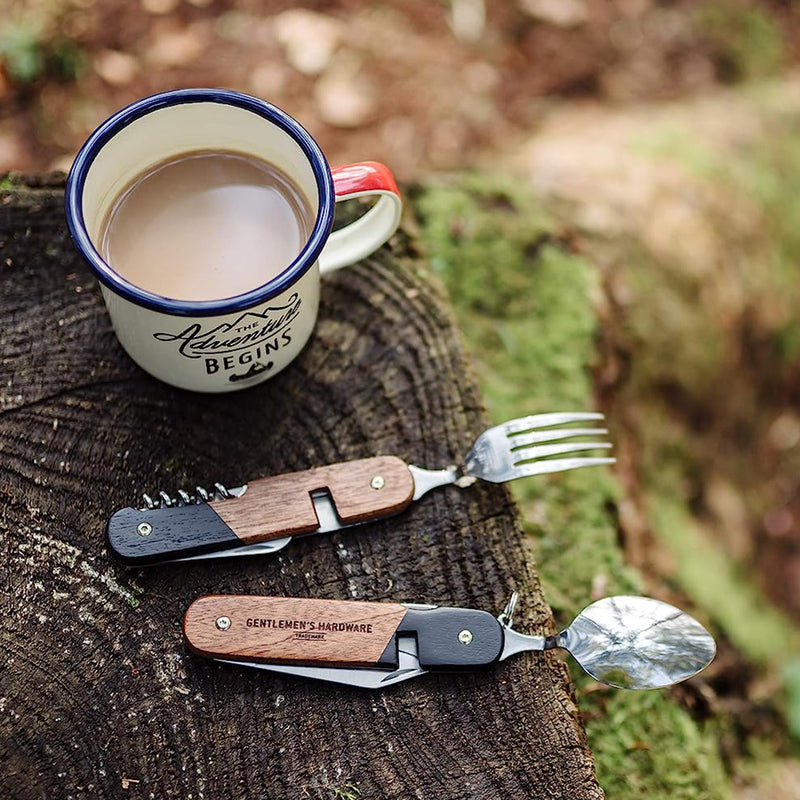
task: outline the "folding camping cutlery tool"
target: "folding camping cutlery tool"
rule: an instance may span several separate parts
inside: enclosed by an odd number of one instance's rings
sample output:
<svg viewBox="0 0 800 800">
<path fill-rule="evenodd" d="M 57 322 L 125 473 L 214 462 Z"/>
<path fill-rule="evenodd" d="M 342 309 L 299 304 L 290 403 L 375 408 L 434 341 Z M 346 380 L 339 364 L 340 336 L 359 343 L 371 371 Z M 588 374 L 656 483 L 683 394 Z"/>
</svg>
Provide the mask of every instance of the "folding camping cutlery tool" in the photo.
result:
<svg viewBox="0 0 800 800">
<path fill-rule="evenodd" d="M 546 636 L 525 635 L 513 629 L 512 619 L 517 600 L 516 592 L 497 619 L 485 611 L 428 605 L 234 595 L 209 595 L 196 599 L 185 613 L 184 634 L 189 648 L 199 655 L 224 662 L 366 688 L 382 688 L 429 672 L 476 670 L 523 652 L 565 648 L 594 679 L 612 686 L 635 689 L 661 688 L 686 679 L 703 669 L 715 655 L 715 642 L 698 621 L 675 607 L 650 598 L 621 596 L 602 599 L 585 608 L 563 632 Z M 604 418 L 600 413 L 551 413 L 525 417 L 488 429 L 477 438 L 462 466 L 428 471 L 391 456 L 352 461 L 260 479 L 233 490 L 216 483 L 211 493 L 198 487 L 193 495 L 181 490 L 175 499 L 162 491 L 155 500 L 145 494 L 146 509 L 123 508 L 109 519 L 107 531 L 110 552 L 124 564 L 141 565 L 167 561 L 274 552 L 288 544 L 294 536 L 325 532 L 399 513 L 433 488 L 454 484 L 464 489 L 478 479 L 499 483 L 526 476 L 612 463 L 613 457 L 574 454 L 611 447 L 599 438 L 608 432 L 604 428 L 582 427 Z"/>
<path fill-rule="evenodd" d="M 453 484 L 463 488 L 479 480 L 500 483 L 523 477 L 615 462 L 611 457 L 573 455 L 580 452 L 608 449 L 611 443 L 589 439 L 607 434 L 606 428 L 571 426 L 603 420 L 601 413 L 544 413 L 517 419 L 491 428 L 480 435 L 468 453 L 462 468 L 452 466 L 435 471 L 406 464 L 398 457 L 386 456 L 340 463 L 255 480 L 244 486 L 229 490 L 217 483 L 210 493 L 199 487 L 193 495 L 181 490 L 175 498 L 162 491 L 155 500 L 145 494 L 146 509 L 123 508 L 112 515 L 107 524 L 108 547 L 112 555 L 126 565 L 139 566 L 177 560 L 272 553 L 286 546 L 296 536 L 320 533 L 397 514 L 435 487 Z"/>
<path fill-rule="evenodd" d="M 497 619 L 485 611 L 427 605 L 234 595 L 211 595 L 197 598 L 185 613 L 184 634 L 191 651 L 222 662 L 367 688 L 381 688 L 433 671 L 467 671 L 486 667 L 521 652 L 565 648 L 588 674 L 600 682 L 620 688 L 653 690 L 690 678 L 708 665 L 716 653 L 714 640 L 697 620 L 671 605 L 650 598 L 627 596 L 608 597 L 587 606 L 563 632 L 547 636 L 530 636 L 515 631 L 511 623 L 517 599 L 516 592 Z"/>
</svg>

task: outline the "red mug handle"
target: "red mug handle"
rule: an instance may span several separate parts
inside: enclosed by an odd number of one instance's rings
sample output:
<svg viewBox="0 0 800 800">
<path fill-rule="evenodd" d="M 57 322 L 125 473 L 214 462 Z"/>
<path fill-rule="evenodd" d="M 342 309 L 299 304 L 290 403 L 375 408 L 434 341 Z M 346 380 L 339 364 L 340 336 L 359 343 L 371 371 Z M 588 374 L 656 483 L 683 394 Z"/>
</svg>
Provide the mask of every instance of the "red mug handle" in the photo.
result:
<svg viewBox="0 0 800 800">
<path fill-rule="evenodd" d="M 394 178 L 389 168 L 377 161 L 350 164 L 332 169 L 336 202 L 366 196 L 376 196 L 376 202 L 366 213 L 346 226 L 331 234 L 319 258 L 320 272 L 325 273 L 354 263 L 373 253 L 387 241 L 398 227 L 402 210 L 401 198 Z"/>
</svg>

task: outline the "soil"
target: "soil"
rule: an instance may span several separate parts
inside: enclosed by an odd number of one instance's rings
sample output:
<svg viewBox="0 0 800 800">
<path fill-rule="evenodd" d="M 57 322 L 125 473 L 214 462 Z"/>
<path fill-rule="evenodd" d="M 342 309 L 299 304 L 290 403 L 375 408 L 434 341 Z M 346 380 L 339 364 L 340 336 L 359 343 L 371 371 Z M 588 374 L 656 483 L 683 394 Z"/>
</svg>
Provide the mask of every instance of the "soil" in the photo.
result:
<svg viewBox="0 0 800 800">
<path fill-rule="evenodd" d="M 770 36 L 780 29 L 786 44 L 781 59 L 793 62 L 800 37 L 800 7 L 780 2 L 750 5 L 732 0 L 710 2 L 637 0 L 519 0 L 515 2 L 395 0 L 378 4 L 359 0 L 317 0 L 300 9 L 285 0 L 60 0 L 10 0 L 11 8 L 0 29 L 0 135 L 0 170 L 40 171 L 66 167 L 90 131 L 115 110 L 147 94 L 176 87 L 221 86 L 248 92 L 272 101 L 300 120 L 319 141 L 333 164 L 374 157 L 389 162 L 401 180 L 409 180 L 433 169 L 472 166 L 479 157 L 507 151 L 517 139 L 531 132 L 556 98 L 595 97 L 612 103 L 682 96 L 764 67 L 750 64 L 747 45 L 770 52 Z M 710 24 L 705 7 L 730 6 L 743 22 L 734 29 Z M 767 18 L 764 43 L 750 32 L 752 15 Z"/>
</svg>

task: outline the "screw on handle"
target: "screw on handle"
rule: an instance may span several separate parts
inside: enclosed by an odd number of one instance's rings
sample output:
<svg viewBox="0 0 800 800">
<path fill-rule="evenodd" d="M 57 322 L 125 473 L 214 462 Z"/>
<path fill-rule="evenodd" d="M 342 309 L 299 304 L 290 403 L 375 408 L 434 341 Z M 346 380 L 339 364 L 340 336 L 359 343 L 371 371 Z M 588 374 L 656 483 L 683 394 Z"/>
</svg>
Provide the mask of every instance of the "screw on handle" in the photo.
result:
<svg viewBox="0 0 800 800">
<path fill-rule="evenodd" d="M 495 617 L 485 611 L 465 608 L 439 607 L 422 608 L 411 606 L 398 629 L 398 636 L 405 634 L 416 636 L 420 667 L 430 670 L 462 670 L 473 669 L 491 664 L 499 659 L 504 640 L 501 625 Z"/>
<path fill-rule="evenodd" d="M 212 504 L 219 515 L 243 542 L 249 543 L 314 532 L 320 525 L 311 497 L 315 491 L 325 490 L 330 494 L 340 523 L 345 526 L 382 518 L 398 513 L 409 506 L 414 490 L 414 482 L 408 467 L 401 459 L 391 456 L 384 456 L 333 464 L 249 481 L 247 491 L 242 497 Z"/>
<path fill-rule="evenodd" d="M 106 533 L 108 550 L 115 559 L 128 566 L 139 566 L 177 559 L 238 546 L 242 543 L 234 532 L 223 522 L 210 504 L 204 504 L 147 509 L 124 508 L 112 515 L 107 524 Z"/>
<path fill-rule="evenodd" d="M 107 524 L 108 548 L 113 557 L 130 566 L 152 564 L 318 531 L 322 526 L 311 497 L 314 492 L 325 489 L 332 497 L 339 525 L 348 525 L 388 516 L 400 512 L 410 504 L 415 484 L 407 466 L 398 458 L 386 456 L 341 463 L 254 480 L 241 495 L 216 483 L 213 497 L 199 487 L 193 497 L 180 490 L 176 499 L 161 491 L 157 501 L 145 494 L 146 509 L 125 508 L 115 513 Z"/>
<path fill-rule="evenodd" d="M 202 656 L 234 660 L 350 667 L 377 665 L 407 611 L 405 607 L 397 603 L 384 603 L 242 595 L 211 595 L 199 598 L 190 605 L 184 618 L 184 632 L 187 643 L 192 650 Z"/>
</svg>

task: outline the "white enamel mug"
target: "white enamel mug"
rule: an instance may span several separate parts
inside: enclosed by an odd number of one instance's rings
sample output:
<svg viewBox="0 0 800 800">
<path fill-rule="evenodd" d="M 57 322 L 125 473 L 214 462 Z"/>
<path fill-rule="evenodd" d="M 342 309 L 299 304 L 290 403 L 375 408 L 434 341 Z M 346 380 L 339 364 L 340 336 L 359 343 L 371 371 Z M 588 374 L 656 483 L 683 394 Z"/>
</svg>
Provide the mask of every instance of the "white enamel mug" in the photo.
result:
<svg viewBox="0 0 800 800">
<path fill-rule="evenodd" d="M 299 354 L 316 324 L 321 275 L 364 258 L 385 243 L 400 224 L 401 200 L 392 174 L 382 163 L 366 162 L 331 169 L 316 142 L 300 124 L 272 104 L 232 91 L 188 88 L 147 97 L 119 111 L 96 130 L 80 150 L 69 174 L 66 196 L 67 220 L 73 241 L 101 283 L 101 290 L 118 339 L 132 359 L 155 377 L 180 388 L 208 392 L 225 392 L 253 386 L 277 374 Z M 98 251 L 101 229 L 115 201 L 137 176 L 165 160 L 191 151 L 231 151 L 260 158 L 286 172 L 305 195 L 315 216 L 312 234 L 294 261 L 268 282 L 245 293 L 219 300 L 187 301 L 168 298 L 141 289 L 119 275 Z M 342 229 L 332 232 L 335 201 L 373 195 L 377 202 L 363 215 Z"/>
</svg>

